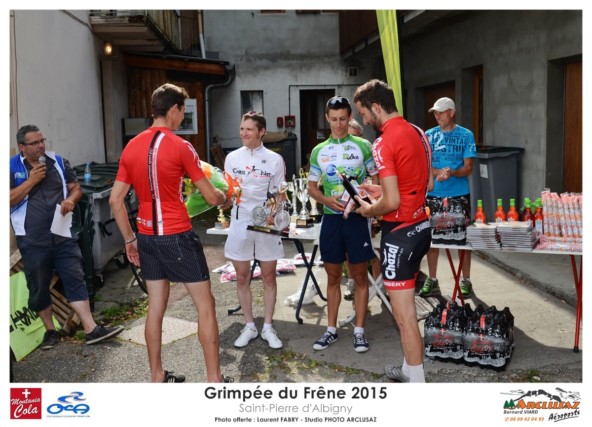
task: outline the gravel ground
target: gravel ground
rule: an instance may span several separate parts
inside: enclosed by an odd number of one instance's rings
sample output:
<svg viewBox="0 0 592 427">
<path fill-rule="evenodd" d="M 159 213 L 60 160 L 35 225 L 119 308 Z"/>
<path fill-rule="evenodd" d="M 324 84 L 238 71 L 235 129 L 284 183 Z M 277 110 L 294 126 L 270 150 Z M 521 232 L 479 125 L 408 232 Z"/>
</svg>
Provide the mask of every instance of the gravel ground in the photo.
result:
<svg viewBox="0 0 592 427">
<path fill-rule="evenodd" d="M 276 382 L 295 383 L 300 382 L 315 383 L 388 382 L 385 376 L 377 373 L 353 368 L 344 364 L 326 362 L 310 356 L 306 351 L 287 345 L 280 351 L 270 349 L 265 341 L 257 339 L 249 344 L 248 351 L 234 348 L 233 343 L 243 326 L 243 318 L 241 314 L 228 315 L 227 309 L 237 306 L 235 285 L 231 283 L 220 283 L 218 275 L 212 275 L 212 287 L 217 303 L 217 315 L 220 333 L 220 354 L 223 373 L 242 383 Z M 85 346 L 78 337 L 63 338 L 63 342 L 51 351 L 36 350 L 20 362 L 12 364 L 16 382 L 135 382 L 148 381 L 149 375 L 145 346 L 119 340 L 95 346 Z M 433 367 L 426 381 L 436 383 L 466 382 L 471 383 L 517 382 L 547 383 L 560 382 L 582 382 L 582 366 L 581 359 L 574 362 L 550 360 L 548 365 L 530 370 L 513 368 L 512 363 L 503 371 L 479 367 L 464 369 L 452 362 L 443 362 L 426 359 L 425 364 Z M 188 382 L 204 382 L 203 356 L 195 334 L 169 344 L 163 350 L 167 370 L 186 373 Z M 106 284 L 98 293 L 95 315 L 100 319 L 101 310 L 132 300 L 146 297 L 136 285 L 126 290 L 124 294 L 108 297 L 107 290 L 117 288 L 109 281 L 126 274 L 132 276 L 127 268 L 117 274 L 105 271 Z M 214 210 L 210 216 L 193 221 L 194 228 L 202 238 L 205 253 L 211 269 L 224 263 L 223 246 L 224 237 L 207 235 L 204 230 L 213 225 Z M 195 309 L 183 286 L 173 285 L 166 316 L 196 322 Z M 254 302 L 261 301 L 263 292 L 260 280 L 252 282 Z M 263 305 L 254 303 L 254 317 L 260 320 L 263 316 Z M 124 321 L 126 329 L 143 322 L 143 318 Z M 296 253 L 292 245 L 284 245 L 287 259 Z"/>
</svg>

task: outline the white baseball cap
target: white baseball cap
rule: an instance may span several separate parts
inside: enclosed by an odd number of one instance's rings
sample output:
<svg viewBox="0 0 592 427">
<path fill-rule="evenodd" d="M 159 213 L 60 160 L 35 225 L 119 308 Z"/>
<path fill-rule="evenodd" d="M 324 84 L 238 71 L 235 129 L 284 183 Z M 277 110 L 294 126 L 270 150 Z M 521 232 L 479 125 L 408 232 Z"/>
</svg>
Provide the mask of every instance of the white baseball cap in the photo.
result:
<svg viewBox="0 0 592 427">
<path fill-rule="evenodd" d="M 454 101 L 451 99 L 447 97 L 442 97 L 444 98 L 440 98 L 434 103 L 433 107 L 428 110 L 428 112 L 439 111 L 437 112 L 442 112 L 448 110 L 456 110 Z"/>
</svg>

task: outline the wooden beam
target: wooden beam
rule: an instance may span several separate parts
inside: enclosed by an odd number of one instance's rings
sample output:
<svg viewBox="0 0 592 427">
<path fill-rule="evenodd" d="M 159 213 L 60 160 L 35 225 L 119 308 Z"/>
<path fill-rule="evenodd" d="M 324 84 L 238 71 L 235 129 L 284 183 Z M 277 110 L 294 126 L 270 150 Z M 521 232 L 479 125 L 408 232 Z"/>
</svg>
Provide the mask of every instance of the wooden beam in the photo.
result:
<svg viewBox="0 0 592 427">
<path fill-rule="evenodd" d="M 129 67 L 175 71 L 182 71 L 194 73 L 207 74 L 222 76 L 226 74 L 225 66 L 221 64 L 207 63 L 196 61 L 176 59 L 168 59 L 160 58 L 144 57 L 129 55 L 125 55 L 124 60 L 124 64 Z"/>
</svg>

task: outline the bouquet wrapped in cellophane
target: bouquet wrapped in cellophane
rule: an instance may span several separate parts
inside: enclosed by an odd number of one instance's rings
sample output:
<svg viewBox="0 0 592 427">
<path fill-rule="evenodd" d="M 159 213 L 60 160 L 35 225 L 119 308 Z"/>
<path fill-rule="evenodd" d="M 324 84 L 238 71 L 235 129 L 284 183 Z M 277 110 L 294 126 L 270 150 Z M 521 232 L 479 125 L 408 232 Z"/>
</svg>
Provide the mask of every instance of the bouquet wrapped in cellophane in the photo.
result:
<svg viewBox="0 0 592 427">
<path fill-rule="evenodd" d="M 200 161 L 202 169 L 207 178 L 212 184 L 216 188 L 224 192 L 229 199 L 233 198 L 240 201 L 241 188 L 239 183 L 228 174 L 216 167 L 204 161 Z M 214 207 L 208 204 L 201 193 L 193 184 L 190 178 L 184 178 L 185 188 L 184 193 L 187 197 L 185 204 L 190 217 L 196 216 Z"/>
</svg>

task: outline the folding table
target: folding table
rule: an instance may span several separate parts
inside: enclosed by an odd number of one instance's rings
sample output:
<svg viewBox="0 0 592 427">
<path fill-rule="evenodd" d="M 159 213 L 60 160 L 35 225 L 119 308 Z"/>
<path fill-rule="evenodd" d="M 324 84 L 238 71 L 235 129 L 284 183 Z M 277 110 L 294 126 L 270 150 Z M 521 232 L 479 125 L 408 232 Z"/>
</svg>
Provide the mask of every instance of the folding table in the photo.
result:
<svg viewBox="0 0 592 427">
<path fill-rule="evenodd" d="M 314 224 L 314 227 L 304 228 L 297 228 L 291 223 L 289 234 L 286 236 L 282 236 L 282 240 L 287 241 L 292 241 L 303 260 L 306 269 L 306 273 L 302 287 L 302 291 L 296 309 L 296 318 L 299 324 L 304 323 L 300 316 L 301 307 L 309 280 L 312 279 L 313 285 L 316 289 L 320 298 L 325 301 L 327 301 L 320 288 L 312 270 L 319 245 L 318 240 L 320 229 L 320 224 Z M 209 228 L 206 233 L 213 235 L 221 235 L 228 236 L 228 228 L 219 229 L 217 228 Z M 303 242 L 312 242 L 314 244 L 310 262 L 306 257 L 304 246 Z M 240 306 L 228 310 L 228 314 L 232 314 L 240 310 Z M 254 259 L 253 267 L 251 271 L 251 277 L 258 261 Z"/>
</svg>

